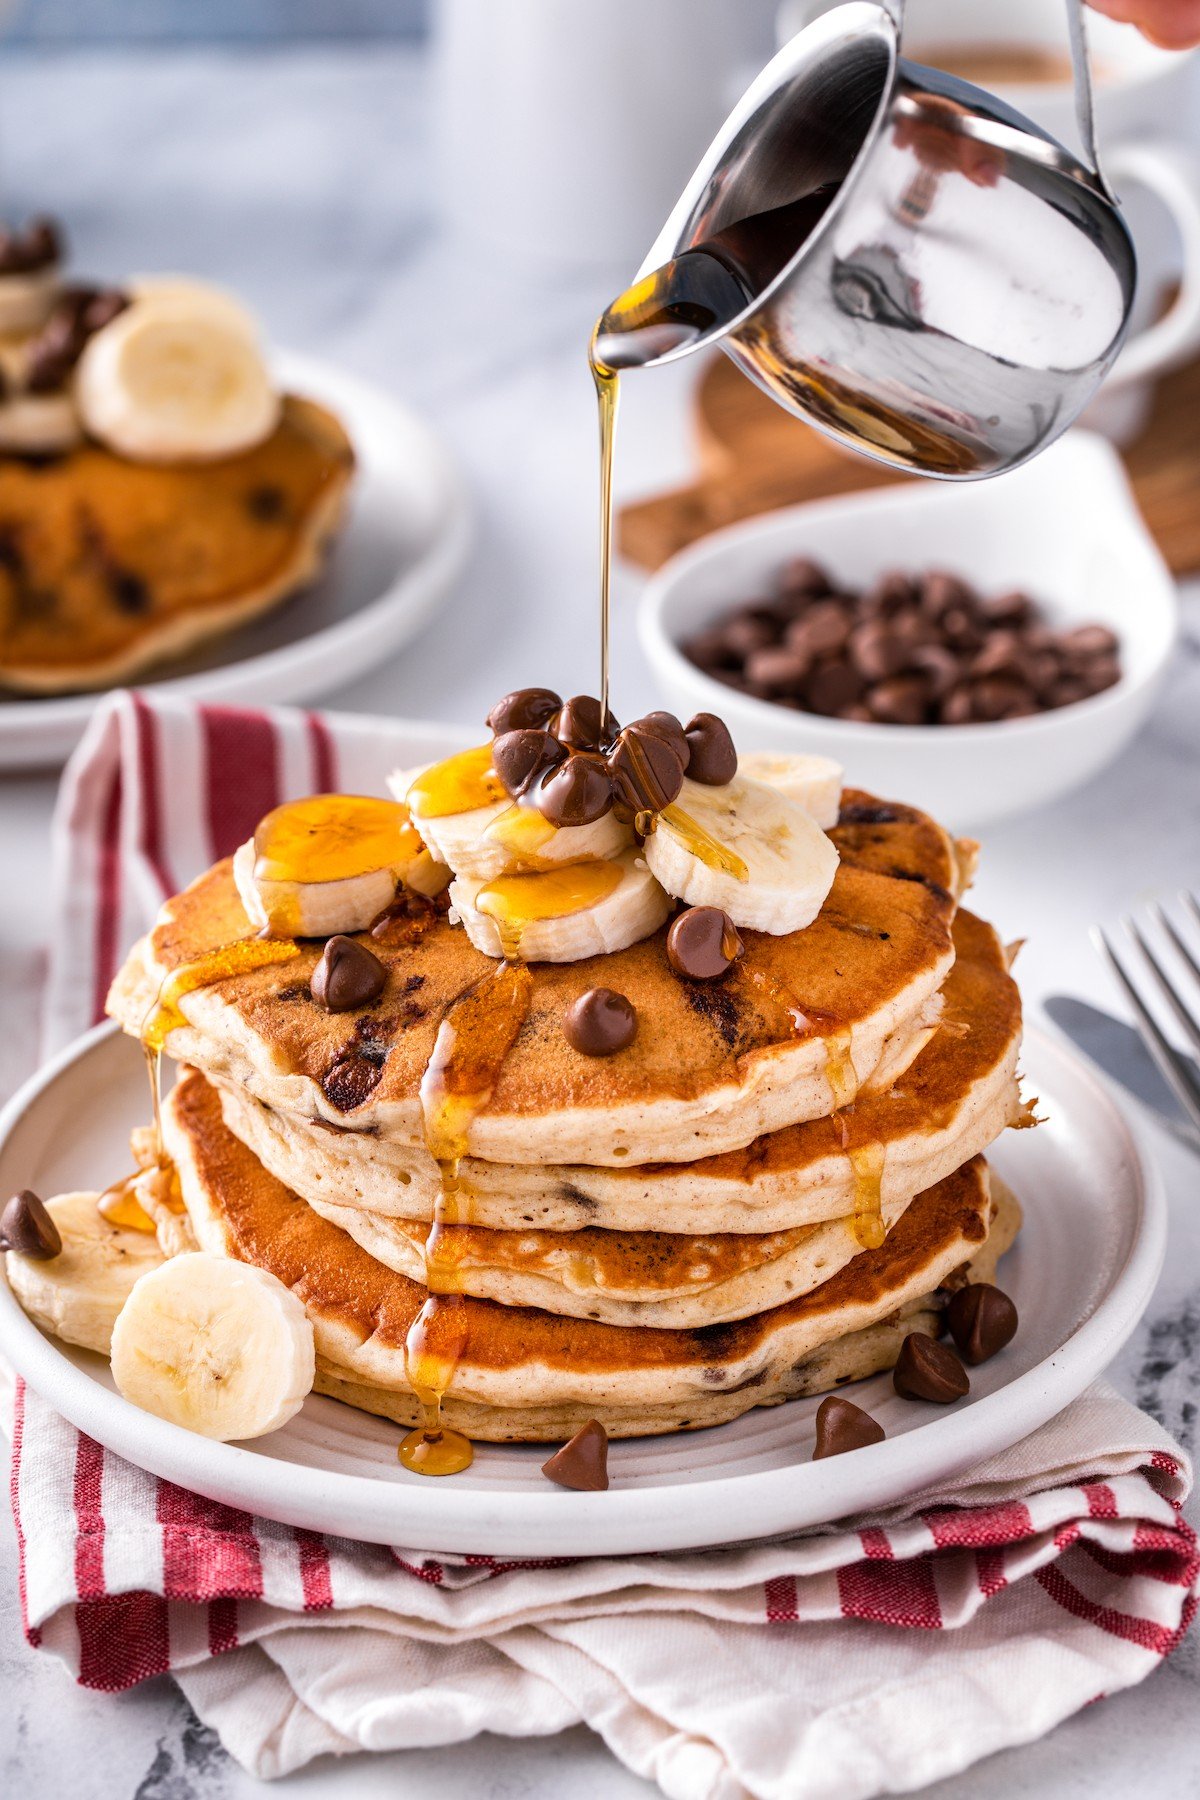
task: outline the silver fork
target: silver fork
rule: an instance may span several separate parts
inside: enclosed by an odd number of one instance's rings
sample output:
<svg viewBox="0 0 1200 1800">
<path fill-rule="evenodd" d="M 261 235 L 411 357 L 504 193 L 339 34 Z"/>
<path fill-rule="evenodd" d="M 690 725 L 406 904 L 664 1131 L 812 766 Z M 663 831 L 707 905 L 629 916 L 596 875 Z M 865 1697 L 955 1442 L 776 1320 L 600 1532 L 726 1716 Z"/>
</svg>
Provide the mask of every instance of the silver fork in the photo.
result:
<svg viewBox="0 0 1200 1800">
<path fill-rule="evenodd" d="M 1099 927 L 1092 928 L 1093 941 L 1112 972 L 1131 1007 L 1140 1036 L 1159 1069 L 1200 1135 L 1200 1080 L 1193 1059 L 1182 1054 L 1162 1028 L 1147 995 L 1157 995 L 1176 1020 L 1187 1042 L 1200 1056 L 1200 959 L 1161 904 L 1147 907 L 1147 924 L 1127 915 L 1121 922 L 1133 948 L 1120 955 L 1112 938 Z M 1179 900 L 1200 933 L 1200 904 L 1191 892 L 1182 893 Z M 1183 981 L 1173 977 L 1161 953 L 1164 942 L 1171 946 L 1180 967 L 1187 972 Z"/>
</svg>

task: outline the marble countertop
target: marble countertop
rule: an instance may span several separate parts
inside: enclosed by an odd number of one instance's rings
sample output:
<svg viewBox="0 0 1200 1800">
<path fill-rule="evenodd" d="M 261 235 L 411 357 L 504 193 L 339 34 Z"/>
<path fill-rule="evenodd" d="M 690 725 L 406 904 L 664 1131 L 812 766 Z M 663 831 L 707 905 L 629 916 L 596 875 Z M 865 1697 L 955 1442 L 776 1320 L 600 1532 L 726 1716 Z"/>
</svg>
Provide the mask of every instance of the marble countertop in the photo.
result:
<svg viewBox="0 0 1200 1800">
<path fill-rule="evenodd" d="M 582 349 L 598 304 L 617 287 L 622 270 L 594 270 L 548 280 L 469 255 L 437 231 L 420 54 L 395 45 L 276 52 L 5 53 L 0 84 L 0 165 L 6 213 L 53 209 L 68 220 L 81 269 L 115 277 L 135 268 L 188 268 L 234 283 L 260 308 L 279 342 L 324 354 L 383 383 L 422 409 L 452 445 L 476 494 L 479 540 L 464 582 L 433 625 L 396 661 L 328 700 L 349 709 L 478 721 L 496 694 L 536 674 L 571 691 L 594 653 L 595 509 L 594 406 Z M 1028 937 L 1020 971 L 1030 1011 L 1052 990 L 1114 1003 L 1087 941 L 1086 926 L 1200 877 L 1200 615 L 1189 599 L 1190 630 L 1162 704 L 1131 754 L 1070 800 L 989 832 L 976 898 L 1005 935 Z M 86 1800 L 238 1800 L 261 1787 L 233 1764 L 165 1681 L 116 1699 L 82 1692 L 21 1641 L 7 1510 L 0 1540 L 0 1793 Z M 1141 1688 L 1087 1710 L 1038 1744 L 1010 1751 L 928 1792 L 928 1800 L 1116 1800 L 1153 1778 L 1157 1800 L 1195 1796 L 1200 1639 L 1194 1637 Z M 622 1798 L 655 1791 L 619 1768 L 598 1739 L 581 1730 L 545 1741 L 499 1740 L 316 1766 L 280 1786 L 297 1800 L 351 1790 L 359 1800 L 386 1794 Z M 1163 1281 L 1147 1319 L 1114 1369 L 1115 1380 L 1186 1442 L 1193 1439 L 1200 1392 L 1200 1224 L 1194 1159 L 1150 1125 L 1170 1194 L 1173 1234 Z M 21 878 L 0 880 L 0 1096 L 34 1065 L 51 775 L 0 778 L 0 868 Z M 627 387 L 617 483 L 626 495 L 666 487 L 689 472 L 685 366 Z M 629 717 L 652 702 L 651 683 L 632 636 L 636 576 L 623 570 L 617 583 L 614 656 L 619 704 Z"/>
</svg>

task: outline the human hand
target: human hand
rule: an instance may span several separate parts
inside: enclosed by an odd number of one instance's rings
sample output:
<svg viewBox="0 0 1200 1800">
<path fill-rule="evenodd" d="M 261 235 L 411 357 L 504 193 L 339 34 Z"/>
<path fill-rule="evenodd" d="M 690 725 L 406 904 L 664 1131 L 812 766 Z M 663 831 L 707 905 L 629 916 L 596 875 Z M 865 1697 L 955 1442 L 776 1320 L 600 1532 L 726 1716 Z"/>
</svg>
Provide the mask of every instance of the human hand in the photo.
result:
<svg viewBox="0 0 1200 1800">
<path fill-rule="evenodd" d="M 1091 4 L 1099 11 L 1118 21 L 1133 24 L 1151 41 L 1164 48 L 1181 49 L 1200 44 L 1200 0 L 1091 0 Z"/>
</svg>

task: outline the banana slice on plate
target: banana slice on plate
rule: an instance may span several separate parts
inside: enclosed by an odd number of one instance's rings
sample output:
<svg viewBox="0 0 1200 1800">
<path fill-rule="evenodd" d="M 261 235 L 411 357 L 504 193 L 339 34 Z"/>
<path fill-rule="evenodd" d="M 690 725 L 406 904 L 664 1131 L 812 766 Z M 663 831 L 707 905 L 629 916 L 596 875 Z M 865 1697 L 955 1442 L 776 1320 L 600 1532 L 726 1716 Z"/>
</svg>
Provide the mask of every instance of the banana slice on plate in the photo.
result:
<svg viewBox="0 0 1200 1800">
<path fill-rule="evenodd" d="M 120 455 L 136 461 L 175 462 L 218 460 L 244 452 L 270 437 L 278 422 L 281 402 L 255 338 L 209 299 L 178 291 L 138 298 L 87 341 L 76 369 L 75 392 L 86 431 Z"/>
<path fill-rule="evenodd" d="M 473 945 L 484 954 L 513 961 L 566 963 L 621 950 L 653 934 L 671 911 L 671 900 L 652 876 L 639 852 L 631 849 L 610 860 L 574 864 L 540 872 L 511 874 L 483 882 L 463 876 L 450 887 L 450 900 Z"/>
<path fill-rule="evenodd" d="M 824 831 L 837 824 L 844 777 L 843 767 L 833 759 L 815 754 L 787 754 L 771 752 L 752 752 L 738 758 L 738 774 L 767 784 L 801 805 Z"/>
<path fill-rule="evenodd" d="M 124 1303 L 112 1332 L 112 1373 L 118 1389 L 128 1401 L 157 1416 L 219 1441 L 252 1439 L 279 1428 L 296 1414 L 312 1387 L 315 1375 L 314 1331 L 300 1300 L 270 1272 L 203 1251 L 174 1257 L 138 1280 Z"/>
<path fill-rule="evenodd" d="M 323 937 L 363 930 L 393 901 L 400 884 L 431 898 L 446 889 L 450 871 L 436 863 L 411 823 L 407 809 L 397 802 L 373 796 L 316 795 L 278 807 L 261 821 L 253 838 L 239 847 L 233 859 L 234 880 L 251 923 L 277 937 Z"/>
<path fill-rule="evenodd" d="M 613 858 L 633 845 L 632 829 L 611 811 L 587 825 L 556 827 L 531 804 L 518 803 L 507 793 L 491 765 L 490 745 L 483 745 L 440 763 L 389 777 L 390 790 L 410 807 L 414 824 L 434 857 L 453 870 L 456 877 L 485 882 L 516 871 L 546 869 L 565 864 Z"/>
<path fill-rule="evenodd" d="M 644 848 L 645 862 L 665 891 L 691 906 L 708 905 L 722 908 L 737 927 L 781 935 L 802 929 L 814 920 L 832 885 L 839 861 L 835 846 L 804 808 L 774 787 L 739 774 L 723 786 L 704 786 L 686 778 L 676 801 L 659 815 Z"/>
<path fill-rule="evenodd" d="M 136 1282 L 144 1274 L 160 1266 L 164 1259 L 154 1235 L 114 1225 L 99 1212 L 96 1192 L 69 1192 L 50 1199 L 46 1207 L 59 1231 L 63 1246 L 59 1255 L 48 1260 L 34 1260 L 12 1251 L 7 1258 L 8 1282 L 25 1311 L 38 1325 L 64 1341 L 107 1355 L 115 1322 Z"/>
</svg>

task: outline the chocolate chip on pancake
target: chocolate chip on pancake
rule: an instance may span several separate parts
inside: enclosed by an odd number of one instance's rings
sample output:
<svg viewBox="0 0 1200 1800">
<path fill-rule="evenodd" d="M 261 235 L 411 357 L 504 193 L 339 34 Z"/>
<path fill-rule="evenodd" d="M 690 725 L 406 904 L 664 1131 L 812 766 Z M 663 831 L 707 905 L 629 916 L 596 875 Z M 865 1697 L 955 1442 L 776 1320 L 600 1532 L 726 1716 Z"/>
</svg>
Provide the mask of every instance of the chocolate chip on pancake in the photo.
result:
<svg viewBox="0 0 1200 1800">
<path fill-rule="evenodd" d="M 544 728 L 563 705 L 561 697 L 552 690 L 538 687 L 529 687 L 513 691 L 503 696 L 489 711 L 486 722 L 494 735 L 499 736 L 516 729 Z"/>
<path fill-rule="evenodd" d="M 536 778 L 561 762 L 567 754 L 566 748 L 544 730 L 530 727 L 512 729 L 496 737 L 492 749 L 493 766 L 507 792 L 515 798 L 524 793 Z"/>
<path fill-rule="evenodd" d="M 742 941 L 735 926 L 723 910 L 714 906 L 690 907 L 677 917 L 668 932 L 666 948 L 669 962 L 677 974 L 691 980 L 711 980 L 725 974 L 743 950 Z"/>
<path fill-rule="evenodd" d="M 605 764 L 598 757 L 574 752 L 539 784 L 535 802 L 544 817 L 556 826 L 567 827 L 588 824 L 603 816 L 613 805 L 613 784 Z"/>
<path fill-rule="evenodd" d="M 922 1333 L 910 1333 L 904 1340 L 893 1373 L 893 1387 L 902 1397 L 949 1405 L 969 1393 L 970 1381 L 962 1362 L 953 1349 Z"/>
<path fill-rule="evenodd" d="M 62 1252 L 62 1239 L 53 1219 L 39 1196 L 31 1190 L 22 1190 L 8 1201 L 0 1215 L 0 1250 L 12 1251 L 36 1260 L 51 1260 Z"/>
<path fill-rule="evenodd" d="M 567 1008 L 563 1018 L 563 1032 L 573 1049 L 586 1056 L 609 1056 L 627 1047 L 636 1037 L 638 1023 L 636 1010 L 625 996 L 607 987 L 595 987 L 584 992 Z"/>
<path fill-rule="evenodd" d="M 737 769 L 737 752 L 727 726 L 718 716 L 708 712 L 701 712 L 692 717 L 685 729 L 685 739 L 688 751 L 686 770 L 687 777 L 704 785 L 724 785 L 733 779 Z"/>
<path fill-rule="evenodd" d="M 606 758 L 616 795 L 633 813 L 660 812 L 678 797 L 684 778 L 684 759 L 673 740 L 649 730 L 639 721 L 623 728 Z"/>
<path fill-rule="evenodd" d="M 1004 1348 L 1015 1336 L 1018 1326 L 1017 1310 L 1011 1298 L 996 1286 L 986 1283 L 972 1283 L 961 1288 L 950 1301 L 946 1314 L 948 1329 L 964 1361 L 973 1366 L 983 1363 Z"/>
<path fill-rule="evenodd" d="M 387 972 L 380 960 L 365 946 L 348 936 L 336 935 L 327 940 L 312 976 L 310 986 L 312 998 L 328 1012 L 335 1013 L 360 1009 L 379 996 L 386 984 Z"/>
<path fill-rule="evenodd" d="M 367 1099 L 378 1085 L 381 1078 L 385 1058 L 371 1047 L 357 1044 L 351 1046 L 331 1064 L 322 1078 L 321 1087 L 331 1105 L 344 1113 L 354 1110 Z"/>
<path fill-rule="evenodd" d="M 816 1414 L 816 1439 L 812 1460 L 817 1460 L 851 1451 L 884 1441 L 886 1436 L 884 1429 L 868 1412 L 840 1396 L 830 1394 L 821 1403 Z"/>
<path fill-rule="evenodd" d="M 542 1473 L 559 1486 L 578 1491 L 606 1491 L 609 1485 L 607 1466 L 608 1437 L 603 1426 L 595 1420 L 591 1420 L 542 1465 Z"/>
</svg>

